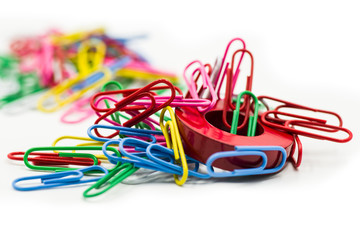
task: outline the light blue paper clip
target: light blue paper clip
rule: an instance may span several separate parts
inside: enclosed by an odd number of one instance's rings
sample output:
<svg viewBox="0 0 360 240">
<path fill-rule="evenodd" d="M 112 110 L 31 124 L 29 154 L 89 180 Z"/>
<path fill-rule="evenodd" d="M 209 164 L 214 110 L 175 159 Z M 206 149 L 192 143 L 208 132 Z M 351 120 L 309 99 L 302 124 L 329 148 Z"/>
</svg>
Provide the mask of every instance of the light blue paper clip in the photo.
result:
<svg viewBox="0 0 360 240">
<path fill-rule="evenodd" d="M 279 146 L 236 146 L 234 151 L 229 151 L 219 152 L 214 154 L 209 157 L 206 163 L 207 169 L 210 176 L 215 177 L 231 177 L 242 176 L 261 175 L 274 173 L 280 171 L 284 165 L 286 161 L 286 153 L 285 149 Z M 215 172 L 212 166 L 214 161 L 220 158 L 233 157 L 237 156 L 259 156 L 262 158 L 262 162 L 261 166 L 255 168 L 241 169 L 237 169 L 231 172 Z M 267 164 L 267 157 L 264 151 L 277 151 L 281 152 L 282 156 L 281 162 L 278 166 L 274 168 L 266 169 L 265 168 Z"/>
<path fill-rule="evenodd" d="M 70 185 L 79 184 L 97 181 L 104 176 L 98 177 L 94 177 L 85 179 L 81 179 L 84 177 L 84 173 L 92 171 L 100 171 L 104 173 L 104 175 L 108 174 L 108 170 L 102 166 L 97 165 L 75 170 L 67 171 L 41 175 L 36 176 L 32 176 L 19 178 L 14 180 L 12 184 L 13 188 L 20 191 L 27 191 L 45 189 Z M 33 186 L 20 186 L 16 183 L 32 180 L 36 180 L 36 178 L 40 180 L 42 184 Z"/>
<path fill-rule="evenodd" d="M 161 135 L 162 137 L 163 133 L 160 131 L 143 129 L 139 129 L 126 127 L 120 126 L 114 126 L 106 125 L 94 124 L 88 128 L 87 133 L 90 138 L 96 141 L 106 142 L 110 140 L 107 138 L 99 137 L 92 133 L 92 130 L 96 128 L 108 129 L 113 130 L 120 131 L 119 135 L 120 134 L 127 135 L 141 137 L 145 137 L 150 139 L 152 143 L 156 143 L 156 139 L 154 135 Z"/>
<path fill-rule="evenodd" d="M 132 163 L 135 167 L 142 168 L 150 169 L 152 170 L 165 172 L 175 174 L 176 172 L 150 160 L 148 158 L 145 151 L 146 147 L 151 143 L 138 139 L 129 137 L 119 140 L 120 139 L 114 140 L 110 140 L 105 143 L 102 148 L 104 155 L 108 158 L 111 163 L 116 164 L 120 162 L 123 163 Z M 107 151 L 108 146 L 113 145 L 118 143 L 120 153 L 127 158 L 120 157 L 113 154 L 109 154 Z M 124 146 L 134 147 L 137 151 L 141 152 L 131 153 L 126 150 Z"/>
<path fill-rule="evenodd" d="M 182 167 L 174 163 L 174 152 L 173 150 L 157 144 L 149 144 L 149 145 L 146 149 L 146 154 L 148 158 L 157 163 L 164 166 L 177 172 L 176 174 L 178 175 L 182 175 L 183 171 Z M 194 163 L 195 165 L 194 169 L 190 170 L 189 168 L 188 173 L 189 176 L 193 176 L 199 178 L 206 179 L 212 177 L 208 174 L 198 172 L 200 164 L 200 162 L 186 155 L 186 159 L 188 163 Z M 169 159 L 169 161 L 167 161 L 163 158 Z"/>
<path fill-rule="evenodd" d="M 77 91 L 78 91 L 85 88 L 86 87 L 93 84 L 101 79 L 105 76 L 105 73 L 102 71 L 96 71 L 89 76 L 83 81 L 80 83 L 79 83 L 72 87 L 72 90 Z M 125 67 L 131 60 L 131 58 L 129 57 L 124 57 L 120 59 L 115 61 L 106 67 L 114 74 L 117 71 Z"/>
</svg>

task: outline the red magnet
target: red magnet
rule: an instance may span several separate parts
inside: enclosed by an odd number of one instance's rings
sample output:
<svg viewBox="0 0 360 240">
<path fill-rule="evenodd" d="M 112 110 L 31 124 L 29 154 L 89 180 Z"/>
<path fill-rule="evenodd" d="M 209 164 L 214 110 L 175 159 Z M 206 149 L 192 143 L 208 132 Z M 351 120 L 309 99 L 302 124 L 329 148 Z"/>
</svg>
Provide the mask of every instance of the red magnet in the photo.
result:
<svg viewBox="0 0 360 240">
<path fill-rule="evenodd" d="M 206 164 L 208 157 L 217 152 L 234 150 L 234 146 L 281 146 L 286 150 L 287 156 L 291 155 L 294 144 L 294 137 L 290 134 L 273 129 L 263 125 L 258 120 L 255 137 L 247 137 L 246 132 L 247 126 L 239 131 L 236 135 L 230 133 L 228 128 L 222 123 L 222 113 L 224 106 L 224 101 L 220 99 L 214 109 L 202 115 L 195 108 L 185 107 L 176 109 L 176 115 L 180 133 L 182 137 L 186 154 Z M 243 156 L 216 160 L 215 167 L 230 171 L 237 169 L 241 169 L 257 167 L 261 166 L 261 158 L 256 156 Z M 273 151 L 265 152 L 268 158 L 268 163 L 265 168 L 273 168 L 279 165 L 281 161 L 281 154 Z M 228 111 L 226 116 L 229 123 L 232 118 L 232 111 Z M 245 116 L 240 114 L 240 123 L 244 120 Z"/>
</svg>

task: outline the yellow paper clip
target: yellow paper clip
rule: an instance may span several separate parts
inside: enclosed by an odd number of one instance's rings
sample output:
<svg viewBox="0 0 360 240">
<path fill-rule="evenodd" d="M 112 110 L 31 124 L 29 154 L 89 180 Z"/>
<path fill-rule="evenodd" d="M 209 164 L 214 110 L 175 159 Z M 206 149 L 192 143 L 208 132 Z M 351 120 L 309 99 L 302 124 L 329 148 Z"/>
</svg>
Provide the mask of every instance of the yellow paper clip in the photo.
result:
<svg viewBox="0 0 360 240">
<path fill-rule="evenodd" d="M 67 139 L 85 141 L 74 146 L 102 146 L 103 144 L 103 142 L 96 141 L 90 138 L 85 137 L 69 136 L 62 136 L 58 138 L 51 144 L 55 147 L 61 140 Z M 95 155 L 94 153 L 94 156 L 98 159 L 106 160 L 102 162 L 108 162 L 107 158 L 102 154 Z M 53 152 L 59 152 L 57 151 L 53 150 L 55 151 Z M 71 152 L 75 152 L 75 150 L 74 150 Z"/>
<path fill-rule="evenodd" d="M 77 67 L 79 72 L 77 76 L 68 79 L 52 88 L 39 99 L 37 107 L 40 111 L 47 112 L 53 112 L 72 102 L 74 102 L 90 90 L 99 87 L 112 78 L 112 72 L 101 64 L 103 64 L 106 51 L 106 46 L 101 40 L 92 40 L 87 40 L 81 43 L 78 50 L 77 63 Z M 81 86 L 81 84 L 88 77 L 97 73 L 103 73 L 103 77 L 92 83 Z M 90 49 L 96 49 L 93 54 L 90 53 Z M 76 86 L 81 87 L 76 90 Z"/>
<path fill-rule="evenodd" d="M 180 180 L 178 175 L 174 175 L 174 179 L 176 184 L 181 186 L 185 183 L 188 177 L 188 167 L 187 162 L 180 135 L 176 121 L 175 115 L 171 107 L 167 106 L 167 107 L 162 109 L 160 116 L 160 126 L 165 138 L 167 145 L 168 148 L 172 148 L 174 151 L 175 162 L 178 164 L 182 163 L 181 164 L 183 170 L 183 174 L 181 179 Z M 164 116 L 166 111 L 168 111 L 170 115 L 171 120 L 169 120 L 164 124 L 166 125 L 163 124 Z M 168 131 L 168 128 L 170 128 L 171 139 L 170 139 Z"/>
<path fill-rule="evenodd" d="M 105 34 L 105 29 L 103 28 L 99 28 L 89 31 L 81 31 L 70 34 L 64 35 L 57 35 L 51 36 L 52 44 L 64 46 L 74 44 L 74 43 L 82 41 L 90 37 L 95 35 L 97 36 L 101 36 Z"/>
</svg>

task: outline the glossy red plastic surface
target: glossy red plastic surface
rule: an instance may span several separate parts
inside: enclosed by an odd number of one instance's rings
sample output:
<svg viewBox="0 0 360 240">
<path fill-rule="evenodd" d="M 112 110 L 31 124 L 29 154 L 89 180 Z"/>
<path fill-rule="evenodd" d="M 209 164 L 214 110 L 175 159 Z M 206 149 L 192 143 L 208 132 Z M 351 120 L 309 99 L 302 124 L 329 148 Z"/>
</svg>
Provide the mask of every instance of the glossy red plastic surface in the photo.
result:
<svg viewBox="0 0 360 240">
<path fill-rule="evenodd" d="M 227 129 L 222 122 L 222 112 L 224 101 L 220 99 L 214 109 L 208 112 L 203 115 L 193 108 L 185 107 L 176 109 L 176 115 L 180 133 L 182 137 L 186 154 L 206 164 L 208 157 L 214 153 L 222 151 L 230 151 L 234 150 L 234 146 L 272 146 L 274 145 L 283 147 L 286 151 L 289 157 L 294 143 L 294 137 L 290 134 L 266 127 L 259 122 L 256 132 L 256 136 L 252 137 L 248 137 L 240 130 L 237 135 L 229 133 Z M 216 160 L 214 166 L 218 168 L 231 171 L 235 169 L 241 169 L 253 167 L 257 167 L 261 165 L 261 158 L 254 156 L 243 156 Z M 266 152 L 268 160 L 266 168 L 272 168 L 278 166 L 281 160 L 281 154 L 273 151 Z M 229 111 L 227 118 L 229 122 L 232 118 L 232 111 Z"/>
</svg>

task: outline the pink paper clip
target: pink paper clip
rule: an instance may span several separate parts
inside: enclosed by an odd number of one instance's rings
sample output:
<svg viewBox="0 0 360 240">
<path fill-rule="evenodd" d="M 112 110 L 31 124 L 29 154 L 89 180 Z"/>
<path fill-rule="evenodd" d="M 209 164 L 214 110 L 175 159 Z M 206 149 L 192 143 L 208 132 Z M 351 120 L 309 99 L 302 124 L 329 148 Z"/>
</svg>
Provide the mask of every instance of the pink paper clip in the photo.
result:
<svg viewBox="0 0 360 240">
<path fill-rule="evenodd" d="M 210 103 L 209 105 L 205 107 L 199 106 L 197 108 L 199 112 L 206 112 L 213 108 L 215 105 L 218 99 L 218 97 L 211 82 L 203 64 L 200 61 L 196 60 L 187 65 L 183 73 L 183 76 L 187 85 L 188 86 L 190 95 L 194 100 L 199 101 L 200 99 L 197 88 L 196 83 L 195 76 L 198 72 L 203 81 L 202 84 L 202 91 L 206 89 L 209 91 L 211 98 Z M 187 75 L 188 70 L 189 72 L 190 67 L 195 67 L 193 66 L 197 64 L 200 66 L 196 67 L 191 73 L 189 78 Z M 204 97 L 207 98 L 206 94 Z"/>
<path fill-rule="evenodd" d="M 95 113 L 89 104 L 91 97 L 86 97 L 88 98 L 83 98 L 74 103 L 71 108 L 70 108 L 61 116 L 60 121 L 64 123 L 70 124 L 74 124 L 79 123 L 90 117 L 95 114 Z M 74 116 L 78 116 L 78 118 L 72 120 L 71 118 L 74 118 Z"/>
<path fill-rule="evenodd" d="M 209 106 L 211 102 L 209 100 L 205 99 L 187 99 L 185 98 L 181 95 L 176 95 L 174 99 L 168 106 L 173 107 L 196 107 L 200 106 L 205 107 Z M 146 107 L 152 105 L 151 99 L 148 97 L 143 97 L 133 102 L 132 105 L 139 106 L 144 106 Z M 157 96 L 152 96 L 155 100 L 155 105 L 158 106 L 162 104 L 167 101 L 170 97 L 168 96 L 159 96 L 155 95 Z M 97 99 L 96 105 L 100 102 L 105 100 L 109 100 L 113 102 L 116 102 L 121 100 L 122 99 L 117 100 L 113 98 L 105 96 L 106 97 L 101 97 Z"/>
<path fill-rule="evenodd" d="M 241 49 L 246 49 L 246 45 L 244 41 L 240 38 L 234 38 L 229 42 L 227 46 L 223 57 L 221 61 L 221 64 L 219 68 L 215 68 L 217 64 L 215 62 L 215 67 L 213 72 L 212 81 L 215 87 L 215 91 L 217 92 L 219 100 L 220 98 L 220 90 L 224 79 L 227 74 L 227 70 L 230 63 L 225 61 L 227 57 L 228 53 L 228 52 L 232 44 L 236 41 L 238 41 L 242 43 L 242 45 Z M 233 78 L 232 84 L 233 84 L 232 90 L 233 90 L 240 72 L 240 65 L 243 59 L 245 52 L 243 52 L 237 65 L 235 72 L 232 74 Z M 234 61 L 234 58 L 232 58 L 232 61 Z M 233 67 L 233 62 L 231 64 Z M 231 70 L 234 71 L 234 69 Z"/>
<path fill-rule="evenodd" d="M 17 40 L 12 43 L 10 47 L 14 54 L 21 57 L 21 61 L 19 67 L 21 72 L 30 72 L 35 71 L 39 73 L 41 85 L 46 87 L 50 87 L 55 85 L 54 76 L 53 62 L 55 53 L 55 46 L 51 43 L 50 36 L 56 34 L 60 33 L 54 29 L 46 34 L 38 37 L 28 38 Z M 61 66 L 62 71 L 65 71 L 65 67 Z M 65 72 L 62 72 L 63 77 L 65 77 Z M 60 60 L 60 64 L 64 64 Z M 61 51 L 59 48 L 57 51 Z"/>
</svg>

